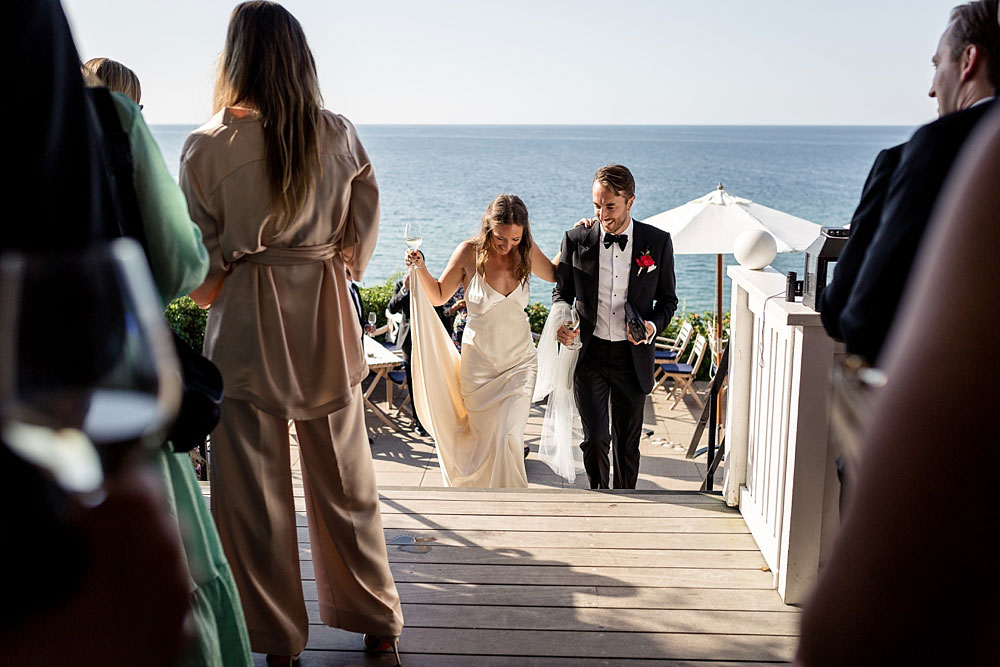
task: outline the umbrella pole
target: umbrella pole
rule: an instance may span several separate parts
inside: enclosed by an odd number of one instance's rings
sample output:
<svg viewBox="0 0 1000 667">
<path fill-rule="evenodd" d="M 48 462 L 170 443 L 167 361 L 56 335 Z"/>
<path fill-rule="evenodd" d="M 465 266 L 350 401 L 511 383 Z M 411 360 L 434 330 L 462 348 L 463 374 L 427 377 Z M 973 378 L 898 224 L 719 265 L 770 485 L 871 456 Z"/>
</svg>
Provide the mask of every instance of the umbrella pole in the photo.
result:
<svg viewBox="0 0 1000 667">
<path fill-rule="evenodd" d="M 723 254 L 717 254 L 716 273 L 717 284 L 716 305 L 716 313 L 714 357 L 714 361 L 717 368 L 717 373 L 723 373 L 722 369 L 717 367 L 720 365 L 722 353 L 721 346 L 722 313 L 723 291 Z M 718 396 L 715 402 L 716 413 L 715 418 L 716 436 L 723 423 L 722 404 Z"/>
<path fill-rule="evenodd" d="M 720 361 L 721 349 L 722 305 L 723 299 L 723 254 L 717 254 L 716 273 L 716 302 L 715 335 L 715 342 L 713 358 L 717 365 Z"/>
</svg>

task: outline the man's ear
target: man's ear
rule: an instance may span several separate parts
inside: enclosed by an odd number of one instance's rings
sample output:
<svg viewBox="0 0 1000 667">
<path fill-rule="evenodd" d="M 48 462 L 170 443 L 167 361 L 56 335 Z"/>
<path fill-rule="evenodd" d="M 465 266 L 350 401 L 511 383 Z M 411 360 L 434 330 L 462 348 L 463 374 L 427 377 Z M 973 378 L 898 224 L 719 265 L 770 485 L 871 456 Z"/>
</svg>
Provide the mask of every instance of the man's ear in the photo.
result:
<svg viewBox="0 0 1000 667">
<path fill-rule="evenodd" d="M 982 62 L 983 58 L 979 52 L 978 47 L 974 44 L 970 44 L 965 47 L 960 57 L 960 69 L 962 83 L 971 80 L 985 63 Z"/>
</svg>

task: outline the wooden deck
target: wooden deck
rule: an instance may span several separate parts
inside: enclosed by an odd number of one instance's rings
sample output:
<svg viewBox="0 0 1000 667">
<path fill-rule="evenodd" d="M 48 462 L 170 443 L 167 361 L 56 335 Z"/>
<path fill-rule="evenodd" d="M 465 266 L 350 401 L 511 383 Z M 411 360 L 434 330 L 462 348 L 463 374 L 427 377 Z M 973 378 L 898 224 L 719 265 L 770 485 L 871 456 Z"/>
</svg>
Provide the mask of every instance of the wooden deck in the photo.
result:
<svg viewBox="0 0 1000 667">
<path fill-rule="evenodd" d="M 690 399 L 676 409 L 659 394 L 647 399 L 645 422 L 653 433 L 642 437 L 638 492 L 588 491 L 585 474 L 570 484 L 552 474 L 535 456 L 542 411 L 533 407 L 525 438 L 533 453 L 527 460 L 528 490 L 467 490 L 443 488 L 432 441 L 407 431 L 397 433 L 369 414 L 368 421 L 390 561 L 403 606 L 406 625 L 399 644 L 405 667 L 653 665 L 754 665 L 787 662 L 793 658 L 799 627 L 799 609 L 784 605 L 772 585 L 773 579 L 742 517 L 717 495 L 697 492 L 705 474 L 705 456 L 690 461 L 684 457 L 699 411 Z M 360 636 L 320 625 L 302 494 L 298 452 L 293 432 L 291 457 L 297 505 L 303 586 L 312 625 L 303 665 L 392 665 L 392 658 L 363 654 Z M 255 664 L 264 666 L 264 656 L 255 654 Z M 385 396 L 379 387 L 372 396 Z"/>
<path fill-rule="evenodd" d="M 392 570 L 401 596 L 406 624 L 400 643 L 403 665 L 727 665 L 770 664 L 792 660 L 797 640 L 799 610 L 784 605 L 772 587 L 772 578 L 740 515 L 714 495 L 695 492 L 598 492 L 569 489 L 533 489 L 514 491 L 390 487 L 382 490 L 382 511 Z M 308 667 L 324 665 L 392 665 L 388 656 L 365 656 L 358 635 L 320 625 L 302 498 L 297 499 L 303 584 L 312 625 L 303 663 Z"/>
</svg>

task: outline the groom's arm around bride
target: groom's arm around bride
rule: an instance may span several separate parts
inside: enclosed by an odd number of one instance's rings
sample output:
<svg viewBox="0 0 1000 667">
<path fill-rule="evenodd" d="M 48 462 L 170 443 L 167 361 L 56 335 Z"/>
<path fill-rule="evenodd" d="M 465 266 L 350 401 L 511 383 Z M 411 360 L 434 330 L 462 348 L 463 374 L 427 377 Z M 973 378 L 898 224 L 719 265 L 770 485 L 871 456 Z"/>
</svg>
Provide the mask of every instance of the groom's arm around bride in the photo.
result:
<svg viewBox="0 0 1000 667">
<path fill-rule="evenodd" d="M 610 479 L 609 449 L 614 445 L 614 488 L 634 488 L 638 477 L 639 447 L 645 398 L 653 386 L 655 336 L 667 327 L 677 307 L 672 244 L 668 233 L 630 218 L 636 185 L 628 169 L 620 165 L 609 165 L 598 170 L 593 182 L 594 210 L 599 223 L 590 227 L 578 226 L 564 233 L 552 300 L 575 304 L 580 318 L 579 334 L 582 344 L 574 378 L 576 399 L 584 430 L 584 462 L 592 488 L 608 488 Z M 626 302 L 646 324 L 647 338 L 637 342 L 629 335 L 625 314 Z M 564 329 L 559 331 L 559 339 L 565 343 L 576 337 Z M 612 404 L 609 429 L 608 398 Z"/>
</svg>

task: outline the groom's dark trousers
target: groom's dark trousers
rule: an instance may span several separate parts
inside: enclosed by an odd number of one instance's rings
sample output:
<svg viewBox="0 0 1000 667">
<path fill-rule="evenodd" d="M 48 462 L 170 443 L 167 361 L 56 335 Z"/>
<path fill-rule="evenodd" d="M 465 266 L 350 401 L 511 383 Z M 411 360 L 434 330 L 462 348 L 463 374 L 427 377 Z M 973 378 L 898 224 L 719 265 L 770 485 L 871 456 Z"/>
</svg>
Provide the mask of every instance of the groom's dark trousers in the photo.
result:
<svg viewBox="0 0 1000 667">
<path fill-rule="evenodd" d="M 613 446 L 614 488 L 635 488 L 639 469 L 639 446 L 645 397 L 653 388 L 654 345 L 644 343 L 635 345 L 628 341 L 611 342 L 594 336 L 599 304 L 598 294 L 600 265 L 600 228 L 596 225 L 590 228 L 576 227 L 564 235 L 552 300 L 576 305 L 580 318 L 580 338 L 582 346 L 574 377 L 576 400 L 584 432 L 584 441 L 580 444 L 591 488 L 609 489 L 609 449 Z M 658 229 L 632 220 L 632 250 L 626 299 L 640 317 L 654 324 L 657 335 L 667 327 L 677 306 L 673 261 L 673 249 L 669 234 Z M 622 313 L 611 323 L 624 333 L 625 321 Z M 648 255 L 656 268 L 651 270 L 639 259 Z"/>
<path fill-rule="evenodd" d="M 574 378 L 575 397 L 581 416 L 584 438 L 582 444 L 584 465 L 592 488 L 609 489 L 609 449 L 613 442 L 614 488 L 632 489 L 636 486 L 639 468 L 639 447 L 646 394 L 638 384 L 632 361 L 632 343 L 628 341 L 611 342 L 592 336 L 585 353 L 578 362 Z M 609 431 L 609 399 L 614 420 Z"/>
</svg>

